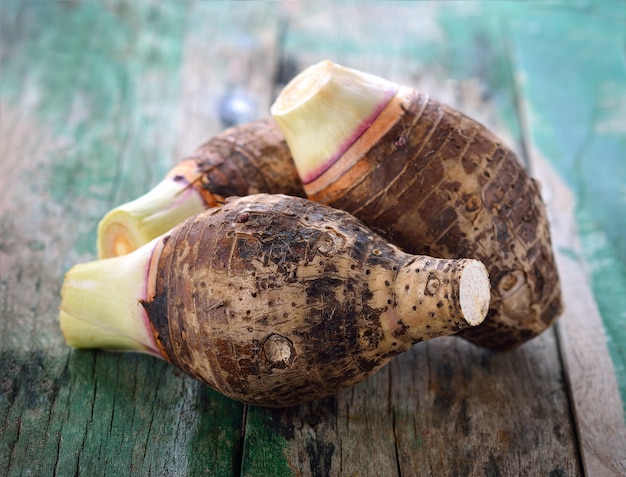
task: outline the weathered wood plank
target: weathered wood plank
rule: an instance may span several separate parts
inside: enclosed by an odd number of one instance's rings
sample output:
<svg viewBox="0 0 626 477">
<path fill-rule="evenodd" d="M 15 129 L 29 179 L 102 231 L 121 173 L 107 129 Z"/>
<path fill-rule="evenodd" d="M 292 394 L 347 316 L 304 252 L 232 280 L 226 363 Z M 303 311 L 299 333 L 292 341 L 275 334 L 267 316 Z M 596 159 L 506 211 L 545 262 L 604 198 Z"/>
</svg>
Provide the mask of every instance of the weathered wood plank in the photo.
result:
<svg viewBox="0 0 626 477">
<path fill-rule="evenodd" d="M 580 443 L 583 463 L 586 475 L 623 475 L 626 471 L 626 430 L 615 370 L 608 349 L 604 326 L 592 293 L 588 268 L 584 261 L 574 216 L 575 200 L 571 191 L 542 157 L 529 137 L 530 163 L 536 177 L 541 181 L 552 219 L 553 238 L 557 253 L 557 261 L 563 281 L 564 300 L 567 305 L 563 316 L 556 327 Z"/>
<path fill-rule="evenodd" d="M 552 471 L 557 475 L 581 475 L 577 451 L 572 445 L 573 425 L 570 421 L 565 379 L 559 366 L 559 357 L 553 334 L 547 333 L 518 351 L 502 356 L 480 350 L 458 339 L 441 339 L 418 346 L 363 383 L 334 397 L 284 411 L 249 409 L 255 421 L 254 443 L 245 449 L 244 475 L 263 475 L 269 469 L 285 469 L 285 460 L 295 475 L 532 475 L 539 470 Z M 266 434 L 259 437 L 258 420 L 263 421 Z M 290 475 L 286 472 L 272 475 Z"/>
<path fill-rule="evenodd" d="M 520 81 L 529 115 L 529 130 L 534 146 L 549 162 L 572 190 L 575 197 L 574 214 L 585 260 L 588 264 L 592 287 L 608 340 L 608 346 L 616 371 L 623 402 L 626 406 L 626 329 L 623 325 L 626 300 L 623 291 L 626 287 L 626 258 L 624 188 L 626 169 L 623 165 L 623 152 L 626 147 L 626 115 L 624 53 L 626 8 L 622 2 L 600 2 L 587 6 L 584 16 L 580 10 L 564 7 L 528 12 L 510 23 L 514 47 L 522 77 Z"/>
<path fill-rule="evenodd" d="M 152 357 L 94 351 L 72 351 L 64 344 L 57 322 L 60 289 L 64 271 L 72 264 L 94 258 L 96 223 L 109 207 L 147 191 L 169 169 L 174 149 L 191 151 L 198 144 L 182 145 L 178 135 L 180 77 L 188 5 L 182 2 L 132 3 L 4 2 L 0 22 L 1 37 L 0 120 L 0 431 L 0 475 L 200 475 L 210 471 L 214 475 L 232 475 L 239 466 L 243 406 L 215 393 Z"/>
<path fill-rule="evenodd" d="M 555 242 L 559 250 L 557 261 L 564 283 L 564 298 L 567 308 L 557 327 L 561 352 L 565 367 L 586 475 L 618 476 L 626 474 L 626 429 L 619 390 L 613 363 L 608 351 L 602 320 L 592 293 L 588 269 L 582 258 L 581 246 L 575 234 L 576 228 L 573 211 L 574 201 L 571 193 L 546 163 L 538 159 L 539 155 L 534 153 L 532 163 L 537 174 L 551 193 L 550 209 L 553 214 L 553 228 L 555 232 Z"/>
<path fill-rule="evenodd" d="M 178 134 L 177 158 L 189 153 L 189 144 L 195 147 L 228 126 L 258 118 L 269 116 L 276 65 L 279 5 L 272 2 L 249 2 L 236 7 L 226 2 L 192 2 L 187 13 L 187 27 L 180 75 L 182 84 L 180 128 Z"/>
<path fill-rule="evenodd" d="M 597 217 L 596 227 L 611 233 L 620 228 L 619 218 L 614 225 L 607 217 L 618 205 L 610 196 L 619 195 L 626 173 L 621 157 L 610 152 L 619 144 L 626 144 L 626 133 L 621 120 L 619 99 L 605 97 L 626 88 L 626 76 L 622 67 L 623 59 L 614 55 L 610 45 L 616 45 L 623 37 L 618 24 L 603 16 L 600 8 L 591 21 L 561 10 L 548 14 L 523 16 L 512 23 L 512 55 L 519 69 L 518 84 L 522 120 L 526 122 L 527 140 L 531 169 L 542 183 L 551 218 L 555 246 L 564 289 L 565 313 L 557 327 L 560 347 L 566 371 L 586 475 L 618 476 L 626 474 L 626 429 L 623 410 L 624 374 L 622 327 L 615 323 L 620 313 L 625 283 L 620 277 L 625 266 L 617 254 L 603 254 L 603 268 L 610 269 L 617 280 L 607 280 L 592 271 L 598 255 L 580 244 L 577 220 L 584 227 L 585 217 Z M 559 169 L 576 193 L 574 194 L 544 158 L 549 153 L 552 164 Z M 582 81 L 563 88 L 569 76 L 577 72 Z M 604 314 L 602 318 L 592 292 L 595 281 L 598 302 L 603 304 Z M 591 169 L 600 177 L 611 176 L 609 180 L 593 180 L 593 174 L 582 172 Z M 619 248 L 619 243 L 604 243 L 606 249 Z M 545 48 L 558 37 L 558 47 Z M 549 66 L 557 62 L 562 66 L 557 70 Z M 611 50 L 609 54 L 597 55 L 600 50 Z M 590 232 L 582 229 L 582 238 Z"/>
</svg>

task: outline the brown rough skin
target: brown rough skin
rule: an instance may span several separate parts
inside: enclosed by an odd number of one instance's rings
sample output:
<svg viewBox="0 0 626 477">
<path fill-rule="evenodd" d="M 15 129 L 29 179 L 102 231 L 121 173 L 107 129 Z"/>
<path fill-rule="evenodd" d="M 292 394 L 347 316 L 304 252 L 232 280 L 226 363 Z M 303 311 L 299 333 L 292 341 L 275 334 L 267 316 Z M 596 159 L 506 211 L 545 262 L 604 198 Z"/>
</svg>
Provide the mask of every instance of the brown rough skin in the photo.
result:
<svg viewBox="0 0 626 477">
<path fill-rule="evenodd" d="M 562 311 L 560 284 L 552 249 L 548 222 L 538 185 L 528 174 L 512 151 L 485 127 L 452 108 L 412 89 L 402 104 L 400 117 L 388 133 L 341 177 L 308 198 L 348 211 L 407 252 L 447 258 L 470 257 L 481 260 L 488 267 L 492 288 L 492 297 L 488 317 L 480 326 L 462 331 L 459 335 L 480 346 L 495 350 L 512 350 L 545 330 L 555 321 Z"/>
<path fill-rule="evenodd" d="M 184 159 L 169 172 L 167 176 L 185 178 L 199 191 L 208 207 L 212 207 L 221 204 L 227 197 L 263 193 L 279 193 L 301 197 L 306 196 L 283 134 L 272 118 L 264 118 L 226 129 L 203 144 L 190 156 Z"/>
<path fill-rule="evenodd" d="M 461 273 L 475 260 L 442 260 L 406 254 L 369 230 L 348 213 L 295 197 L 263 194 L 228 200 L 223 207 L 209 209 L 172 230 L 155 250 L 156 270 L 152 298 L 143 303 L 164 358 L 188 374 L 230 397 L 249 403 L 271 407 L 287 406 L 329 395 L 365 379 L 396 355 L 422 340 L 455 333 L 468 325 L 461 311 L 459 285 Z M 480 317 L 486 313 L 489 291 L 485 285 Z M 479 264 L 485 281 L 487 285 L 486 270 Z"/>
</svg>

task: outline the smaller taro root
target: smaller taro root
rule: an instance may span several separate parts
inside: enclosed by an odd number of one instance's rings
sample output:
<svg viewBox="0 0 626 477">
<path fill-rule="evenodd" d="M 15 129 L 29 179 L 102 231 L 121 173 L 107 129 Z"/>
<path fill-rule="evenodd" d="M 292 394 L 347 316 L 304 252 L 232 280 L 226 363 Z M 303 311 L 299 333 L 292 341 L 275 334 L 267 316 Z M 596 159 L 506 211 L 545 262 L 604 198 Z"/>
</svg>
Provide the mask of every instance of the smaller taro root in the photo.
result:
<svg viewBox="0 0 626 477">
<path fill-rule="evenodd" d="M 98 229 L 98 257 L 105 258 L 126 254 L 164 233 L 179 223 L 206 208 L 221 204 L 228 196 L 241 196 L 259 193 L 279 193 L 304 197 L 304 192 L 282 132 L 271 118 L 265 118 L 229 128 L 204 143 L 190 156 L 184 159 L 171 169 L 164 179 L 146 194 L 130 202 L 121 205 L 108 212 L 100 222 Z"/>
</svg>

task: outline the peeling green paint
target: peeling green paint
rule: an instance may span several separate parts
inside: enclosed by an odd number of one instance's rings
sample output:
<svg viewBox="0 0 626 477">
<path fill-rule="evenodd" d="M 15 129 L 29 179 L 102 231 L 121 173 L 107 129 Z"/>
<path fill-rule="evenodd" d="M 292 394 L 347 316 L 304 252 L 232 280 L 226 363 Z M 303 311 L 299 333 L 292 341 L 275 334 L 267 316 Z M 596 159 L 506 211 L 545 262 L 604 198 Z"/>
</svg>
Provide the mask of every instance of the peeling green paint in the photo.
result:
<svg viewBox="0 0 626 477">
<path fill-rule="evenodd" d="M 271 476 L 276 477 L 291 477 L 295 474 L 289 466 L 284 454 L 285 450 L 288 446 L 288 435 L 294 431 L 286 427 L 281 420 L 281 411 L 251 406 L 248 410 L 246 422 L 246 431 L 243 452 L 241 477 Z"/>
<path fill-rule="evenodd" d="M 577 216 L 584 256 L 590 266 L 594 292 L 603 316 L 623 398 L 626 394 L 625 242 L 626 198 L 623 153 L 626 149 L 624 59 L 626 3 L 609 1 L 602 6 L 590 0 L 543 2 L 431 2 L 432 19 L 407 16 L 402 30 L 397 27 L 399 19 L 373 15 L 359 34 L 341 27 L 346 17 L 332 17 L 339 36 L 336 40 L 316 35 L 315 28 L 300 24 L 302 31 L 288 31 L 284 52 L 292 56 L 334 53 L 338 61 L 351 56 L 386 65 L 389 58 L 454 78 L 477 78 L 489 88 L 488 100 L 517 141 L 521 138 L 515 101 L 511 93 L 514 73 L 519 73 L 531 119 L 531 137 L 579 197 Z M 3 0 L 0 18 L 0 99 L 25 116 L 33 116 L 52 132 L 56 145 L 46 192 L 68 211 L 81 207 L 102 212 L 149 189 L 169 167 L 176 134 L 175 116 L 180 100 L 183 43 L 187 28 L 204 28 L 204 16 L 213 12 L 221 18 L 207 39 L 226 34 L 238 15 L 230 2 L 216 2 L 216 11 L 206 2 L 196 9 L 203 14 L 190 19 L 188 2 L 72 1 L 31 1 Z M 44 475 L 114 475 L 205 475 L 293 476 L 289 461 L 294 447 L 279 411 L 249 407 L 244 421 L 244 407 L 183 376 L 167 364 L 149 357 L 54 349 L 54 355 L 11 350 L 0 359 L 0 375 L 6 378 L 0 391 L 0 413 L 5 423 L 0 444 L 0 462 L 20 462 L 20 473 Z M 75 252 L 94 255 L 96 214 L 91 228 L 77 238 Z M 34 254 L 45 253 L 39 240 L 26 243 Z M 410 12 L 412 2 L 389 2 Z M 14 335 L 23 331 L 20 324 L 6 324 Z M 425 447 L 425 437 L 417 435 L 411 444 Z M 250 13 L 237 32 L 241 33 L 254 18 Z M 377 2 L 357 2 L 373 11 Z"/>
<path fill-rule="evenodd" d="M 25 114 L 32 114 L 52 132 L 58 145 L 53 157 L 49 193 L 60 203 L 94 201 L 103 214 L 114 205 L 140 196 L 158 181 L 169 168 L 172 160 L 171 153 L 176 143 L 176 110 L 179 100 L 183 38 L 187 5 L 183 2 L 166 2 L 158 5 L 152 2 L 23 2 L 9 1 L 1 25 L 4 42 L 0 96 Z M 76 249 L 82 253 L 95 253 L 95 225 L 85 237 L 79 237 Z M 11 21 L 20 18 L 19 27 L 13 27 Z M 28 83 L 23 82 L 28 70 Z"/>
<path fill-rule="evenodd" d="M 228 398 L 212 390 L 205 385 L 198 383 L 198 391 L 195 404 L 198 411 L 198 420 L 195 431 L 188 448 L 189 464 L 189 475 L 232 476 L 236 474 L 236 470 L 240 467 L 242 440 L 242 429 L 244 413 L 244 405 Z"/>
<path fill-rule="evenodd" d="M 60 209 L 90 224 L 75 224 L 80 229 L 72 250 L 79 255 L 95 256 L 96 223 L 110 207 L 146 192 L 169 169 L 177 139 L 177 120 L 188 4 L 184 2 L 129 2 L 125 1 L 43 2 L 4 0 L 0 17 L 0 97 L 3 103 L 50 134 L 52 147 L 45 149 L 47 174 L 45 184 L 36 184 L 45 200 L 54 201 Z M 8 377 L 28 365 L 14 380 L 16 399 L 7 400 L 0 392 L 0 412 L 6 425 L 0 444 L 0 470 L 6 464 L 35 475 L 201 475 L 207 464 L 221 472 L 207 475 L 232 475 L 239 458 L 242 406 L 207 391 L 204 385 L 178 373 L 171 365 L 147 356 L 61 349 L 62 355 L 38 360 L 12 351 L 6 362 Z M 42 243 L 34 240 L 26 245 L 35 253 L 42 251 Z M 46 439 L 37 438 L 44 431 Z"/>
<path fill-rule="evenodd" d="M 626 309 L 626 202 L 626 169 L 623 164 L 626 147 L 626 71 L 624 64 L 624 50 L 619 50 L 615 45 L 626 45 L 626 31 L 623 27 L 626 10 L 624 3 L 609 12 L 607 4 L 588 4 L 565 12 L 541 9 L 518 16 L 512 24 L 511 36 L 515 47 L 517 67 L 523 77 L 522 88 L 528 111 L 530 134 L 537 147 L 572 189 L 576 198 L 576 216 L 584 259 L 589 264 L 592 288 L 606 329 L 609 349 L 613 361 L 625 411 L 626 407 Z M 588 15 L 590 9 L 594 9 L 594 15 Z"/>
</svg>

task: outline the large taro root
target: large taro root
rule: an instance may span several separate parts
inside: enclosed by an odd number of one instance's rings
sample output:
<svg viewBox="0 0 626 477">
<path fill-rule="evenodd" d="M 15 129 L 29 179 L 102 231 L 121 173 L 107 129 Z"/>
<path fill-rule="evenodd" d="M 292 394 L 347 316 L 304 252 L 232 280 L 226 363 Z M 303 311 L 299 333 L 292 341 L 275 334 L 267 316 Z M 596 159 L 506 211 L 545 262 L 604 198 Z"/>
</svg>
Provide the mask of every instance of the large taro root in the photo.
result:
<svg viewBox="0 0 626 477">
<path fill-rule="evenodd" d="M 205 210 L 159 238 L 126 255 L 76 265 L 67 272 L 62 291 L 60 326 L 70 346 L 141 351 L 160 357 L 226 395 L 245 402 L 271 407 L 286 406 L 329 395 L 367 378 L 397 354 L 407 351 L 414 343 L 440 336 L 454 334 L 484 321 L 490 298 L 488 273 L 480 261 L 468 259 L 439 259 L 408 254 L 387 242 L 348 213 L 304 199 L 281 195 L 262 194 L 228 200 L 225 205 Z"/>
</svg>

